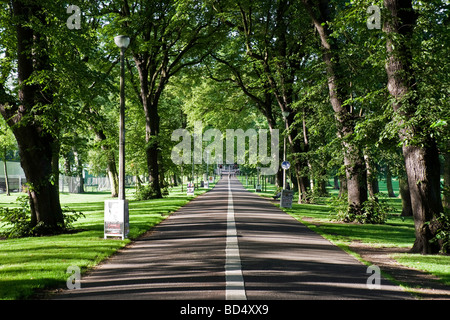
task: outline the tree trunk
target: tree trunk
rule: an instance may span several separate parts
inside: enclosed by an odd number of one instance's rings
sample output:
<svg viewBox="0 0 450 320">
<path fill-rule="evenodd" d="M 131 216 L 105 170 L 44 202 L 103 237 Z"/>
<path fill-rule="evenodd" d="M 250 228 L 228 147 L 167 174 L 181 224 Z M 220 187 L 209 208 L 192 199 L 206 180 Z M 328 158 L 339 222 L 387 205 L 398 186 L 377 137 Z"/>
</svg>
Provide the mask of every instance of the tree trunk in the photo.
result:
<svg viewBox="0 0 450 320">
<path fill-rule="evenodd" d="M 149 181 L 151 184 L 155 194 L 155 198 L 162 198 L 159 164 L 158 160 L 159 148 L 158 144 L 159 122 L 159 117 L 157 111 L 156 106 L 152 105 L 145 108 L 145 112 L 149 115 L 145 117 L 150 120 L 146 125 L 146 145 L 147 143 L 146 152 L 147 164 L 149 177 Z"/>
<path fill-rule="evenodd" d="M 425 124 L 412 124 L 405 127 L 402 122 L 398 124 L 402 126 L 400 133 L 400 139 L 403 143 L 403 152 L 410 193 L 415 226 L 416 239 L 411 252 L 425 254 L 439 253 L 440 247 L 439 243 L 431 243 L 439 226 L 435 218 L 443 209 L 440 194 L 440 167 L 438 150 L 435 140 L 423 131 Z M 386 63 L 386 70 L 388 78 L 388 90 L 394 99 L 393 106 L 394 111 L 408 120 L 413 117 L 417 107 L 417 101 L 412 93 L 412 89 L 415 85 L 414 72 L 412 66 L 411 42 L 417 17 L 413 9 L 411 0 L 385 0 L 384 4 L 390 16 L 385 19 L 384 30 L 388 36 L 386 44 L 388 57 Z M 409 141 L 420 141 L 413 144 Z"/>
<path fill-rule="evenodd" d="M 289 111 L 290 113 L 286 120 L 287 124 L 286 130 L 289 127 L 288 140 L 289 144 L 285 147 L 288 149 L 288 145 L 291 147 L 293 155 L 292 165 L 294 169 L 299 194 L 298 203 L 305 203 L 308 201 L 307 197 L 307 193 L 310 186 L 308 176 L 304 174 L 305 168 L 309 168 L 307 162 L 301 155 L 307 152 L 309 148 L 308 140 L 306 134 L 307 134 L 306 129 L 303 125 L 303 134 L 302 132 L 303 139 L 297 138 L 300 134 L 294 124 L 296 113 L 295 111 L 291 110 L 284 109 L 286 105 L 279 103 L 282 108 L 282 111 Z"/>
<path fill-rule="evenodd" d="M 367 189 L 367 179 L 365 163 L 362 155 L 358 149 L 357 151 L 357 147 L 347 142 L 344 142 L 345 153 L 344 156 L 344 162 L 346 170 L 347 186 L 349 210 L 354 212 L 356 214 L 361 214 L 364 202 L 368 200 Z"/>
<path fill-rule="evenodd" d="M 339 182 L 339 178 L 338 176 L 334 176 L 333 178 L 334 180 L 333 184 L 333 188 L 334 190 L 338 190 L 340 189 Z"/>
<path fill-rule="evenodd" d="M 443 210 L 440 195 L 440 176 L 438 152 L 436 144 L 427 147 L 415 146 L 404 146 L 403 151 L 405 158 L 406 170 L 408 177 L 408 183 L 410 191 L 416 232 L 416 240 L 411 252 L 426 254 L 431 254 L 438 253 L 440 248 L 438 243 L 430 243 L 430 240 L 434 238 L 438 228 L 440 227 L 435 218 Z"/>
<path fill-rule="evenodd" d="M 162 198 L 159 167 L 158 161 L 159 155 L 158 137 L 159 131 L 160 119 L 157 108 L 160 95 L 163 89 L 165 80 L 161 80 L 161 84 L 157 89 L 149 87 L 149 69 L 151 61 L 148 53 L 134 54 L 135 63 L 139 73 L 140 85 L 140 98 L 143 108 L 145 116 L 146 148 L 146 156 L 149 181 L 154 191 L 154 198 Z"/>
<path fill-rule="evenodd" d="M 76 167 L 76 172 L 75 170 L 76 176 L 79 180 L 79 185 L 77 191 L 76 189 L 76 193 L 80 193 L 80 194 L 84 193 L 84 185 L 83 168 L 81 159 L 78 151 L 74 150 L 73 152 L 74 156 L 74 160 Z"/>
<path fill-rule="evenodd" d="M 4 169 L 5 179 L 6 195 L 9 196 L 10 196 L 9 181 L 7 167 L 7 162 L 6 157 L 7 151 L 6 146 L 3 151 L 3 159 Z"/>
<path fill-rule="evenodd" d="M 444 193 L 443 200 L 443 204 L 446 208 L 450 209 L 450 139 L 447 143 L 447 147 L 445 152 L 444 153 L 444 173 L 443 178 L 444 186 L 443 195 Z"/>
<path fill-rule="evenodd" d="M 401 216 L 413 216 L 411 200 L 411 195 L 409 189 L 408 180 L 406 176 L 404 177 L 399 177 L 399 191 L 402 202 L 402 211 Z"/>
<path fill-rule="evenodd" d="M 342 197 L 348 193 L 347 182 L 346 176 L 344 175 L 340 175 L 339 178 L 340 185 L 339 192 L 339 197 Z"/>
<path fill-rule="evenodd" d="M 344 160 L 347 182 L 349 210 L 353 211 L 357 214 L 361 213 L 363 203 L 368 200 L 367 191 L 367 178 L 364 158 L 357 145 L 352 143 L 348 138 L 352 136 L 354 131 L 354 124 L 355 117 L 343 104 L 343 87 L 341 79 L 341 75 L 337 72 L 339 63 L 338 48 L 329 42 L 330 31 L 327 26 L 327 21 L 331 21 L 328 11 L 329 1 L 325 1 L 317 8 L 320 14 L 316 13 L 310 4 L 308 0 L 303 0 L 307 10 L 319 35 L 321 43 L 323 60 L 325 64 L 328 81 L 329 97 L 334 111 L 337 124 L 339 138 L 343 140 Z"/>
<path fill-rule="evenodd" d="M 111 189 L 111 197 L 115 198 L 118 197 L 119 184 L 118 181 L 118 175 L 115 157 L 115 155 L 110 146 L 107 144 L 105 142 L 107 138 L 103 131 L 104 130 L 98 130 L 94 128 L 97 138 L 101 143 L 101 147 L 102 151 L 106 153 L 107 157 L 107 171 L 110 183 Z"/>
<path fill-rule="evenodd" d="M 395 195 L 392 182 L 392 174 L 390 169 L 389 166 L 386 166 L 386 184 L 389 198 L 390 197 L 395 197 Z"/>
<path fill-rule="evenodd" d="M 27 83 L 33 73 L 46 69 L 50 70 L 48 56 L 44 55 L 46 43 L 45 38 L 37 31 L 28 27 L 33 16 L 45 23 L 45 18 L 41 9 L 37 4 L 19 1 L 13 1 L 13 14 L 17 19 L 16 33 L 17 39 L 17 74 L 19 87 L 17 103 L 13 102 L 6 107 L 0 103 L 0 112 L 12 129 L 18 144 L 22 167 L 26 176 L 28 185 L 28 192 L 30 197 L 31 219 L 31 224 L 36 227 L 35 234 L 50 234 L 62 231 L 64 227 L 64 221 L 59 198 L 59 194 L 53 170 L 53 162 L 55 138 L 50 134 L 45 132 L 39 121 L 40 114 L 32 108 L 37 104 L 51 104 L 51 92 L 41 90 L 38 85 Z"/>
<path fill-rule="evenodd" d="M 379 188 L 377 174 L 376 167 L 370 157 L 366 152 L 364 155 L 367 177 L 367 186 L 370 198 L 375 200 L 376 201 L 378 200 L 376 194 L 379 193 Z"/>
<path fill-rule="evenodd" d="M 41 128 L 37 128 L 29 124 L 26 126 L 18 126 L 13 129 L 15 135 L 19 146 L 19 153 L 23 170 L 27 179 L 28 191 L 30 197 L 31 221 L 31 226 L 39 226 L 37 234 L 50 234 L 64 230 L 64 222 L 59 197 L 59 191 L 57 186 L 54 182 L 55 178 L 52 165 L 53 147 L 54 138 L 49 135 L 42 132 Z"/>
</svg>

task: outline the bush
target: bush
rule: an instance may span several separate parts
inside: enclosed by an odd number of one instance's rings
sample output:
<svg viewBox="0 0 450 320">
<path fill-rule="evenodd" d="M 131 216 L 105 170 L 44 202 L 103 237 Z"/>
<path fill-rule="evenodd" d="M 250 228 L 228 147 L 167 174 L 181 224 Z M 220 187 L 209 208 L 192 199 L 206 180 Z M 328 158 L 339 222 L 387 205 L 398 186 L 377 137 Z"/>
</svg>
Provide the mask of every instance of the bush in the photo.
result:
<svg viewBox="0 0 450 320">
<path fill-rule="evenodd" d="M 154 188 L 153 187 L 152 183 L 147 184 L 149 185 L 142 185 L 136 190 L 135 197 L 137 201 L 154 199 L 158 198 L 158 194 Z M 161 190 L 161 194 L 164 195 L 168 195 L 168 189 L 166 188 L 162 188 Z"/>
<path fill-rule="evenodd" d="M 33 236 L 38 236 L 44 234 L 50 234 L 54 233 L 54 230 L 48 230 L 48 227 L 41 223 L 33 226 L 31 223 L 31 214 L 28 196 L 24 195 L 18 197 L 16 201 L 20 205 L 16 208 L 12 208 L 0 207 L 0 224 L 2 224 L 3 229 L 0 234 L 1 236 L 9 238 L 17 238 Z M 72 210 L 66 206 L 63 208 L 64 226 L 61 226 L 60 232 L 69 232 L 73 230 L 73 223 L 81 217 L 85 217 L 83 213 Z"/>
<path fill-rule="evenodd" d="M 387 221 L 388 213 L 393 211 L 394 209 L 386 203 L 386 201 L 378 197 L 372 198 L 364 202 L 361 210 L 357 210 L 353 207 L 348 205 L 347 196 L 348 195 L 344 195 L 340 197 L 333 197 L 329 204 L 333 208 L 332 212 L 336 220 L 346 222 L 346 223 L 355 222 L 355 221 L 362 224 L 383 224 Z"/>
<path fill-rule="evenodd" d="M 435 237 L 430 241 L 436 243 L 437 241 L 440 245 L 440 249 L 441 247 L 440 253 L 450 253 L 450 210 L 446 208 L 445 208 L 443 213 L 442 211 L 439 216 L 438 218 L 437 216 L 437 220 L 440 226 L 436 233 Z"/>
<path fill-rule="evenodd" d="M 5 230 L 1 232 L 1 235 L 5 237 L 12 238 L 22 237 L 29 236 L 32 228 L 31 225 L 31 216 L 29 206 L 29 201 L 27 196 L 19 196 L 16 201 L 20 206 L 17 208 L 8 208 L 0 207 L 0 220 Z"/>
<path fill-rule="evenodd" d="M 347 198 L 347 194 L 343 194 L 342 196 L 334 197 L 331 198 L 328 202 L 329 205 L 332 210 L 330 210 L 331 217 L 338 221 L 349 222 L 355 221 L 352 215 L 350 214 L 349 209 Z"/>
<path fill-rule="evenodd" d="M 388 213 L 394 211 L 392 207 L 387 204 L 385 200 L 381 199 L 377 196 L 376 198 L 370 199 L 364 202 L 362 210 L 362 214 L 358 215 L 356 218 L 357 221 L 364 224 L 383 224 L 387 221 Z"/>
</svg>

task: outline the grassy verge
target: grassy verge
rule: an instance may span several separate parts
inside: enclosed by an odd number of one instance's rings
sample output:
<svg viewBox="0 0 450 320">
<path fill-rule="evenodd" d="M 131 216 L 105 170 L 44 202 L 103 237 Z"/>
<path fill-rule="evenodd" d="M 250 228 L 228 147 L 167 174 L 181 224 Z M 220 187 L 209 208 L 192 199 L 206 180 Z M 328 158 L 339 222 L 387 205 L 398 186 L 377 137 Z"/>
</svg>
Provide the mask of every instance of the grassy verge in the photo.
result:
<svg viewBox="0 0 450 320">
<path fill-rule="evenodd" d="M 124 240 L 110 239 L 103 239 L 103 220 L 104 200 L 110 199 L 109 193 L 61 194 L 61 203 L 73 209 L 84 213 L 86 218 L 81 218 L 73 225 L 79 232 L 55 236 L 0 240 L 0 299 L 25 299 L 33 296 L 36 290 L 64 286 L 69 274 L 66 273 L 68 266 L 77 266 L 81 269 L 82 273 L 113 254 L 118 250 L 153 227 L 179 208 L 189 202 L 193 197 L 186 197 L 186 187 L 182 194 L 180 186 L 172 189 L 166 198 L 146 201 L 135 201 L 131 190 L 128 196 L 129 202 L 130 229 L 129 238 Z M 14 202 L 19 194 L 13 194 L 12 196 L 0 195 L 0 206 L 15 206 Z M 206 188 L 194 191 L 196 195 L 206 192 Z"/>
<path fill-rule="evenodd" d="M 334 221 L 333 212 L 328 202 L 328 198 L 315 198 L 317 204 L 301 204 L 293 203 L 292 209 L 281 208 L 287 213 L 306 225 L 313 230 L 350 253 L 354 254 L 349 248 L 349 244 L 354 241 L 358 241 L 364 244 L 376 247 L 394 247 L 411 248 L 414 242 L 415 238 L 414 222 L 412 217 L 400 217 L 401 209 L 401 199 L 397 198 L 385 198 L 389 205 L 396 209 L 388 218 L 386 224 L 357 224 L 341 223 Z M 432 274 L 440 278 L 445 285 L 450 285 L 450 255 L 424 255 L 404 253 L 391 256 L 401 264 Z M 266 192 L 256 193 L 264 197 L 272 197 L 275 193 L 275 186 L 268 184 Z M 256 192 L 252 184 L 246 185 L 245 177 L 240 179 L 244 186 L 250 191 Z M 385 186 L 381 182 L 380 187 L 382 192 L 387 193 Z M 330 194 L 336 194 L 337 191 L 329 189 Z M 294 200 L 298 199 L 298 195 L 294 195 Z"/>
</svg>

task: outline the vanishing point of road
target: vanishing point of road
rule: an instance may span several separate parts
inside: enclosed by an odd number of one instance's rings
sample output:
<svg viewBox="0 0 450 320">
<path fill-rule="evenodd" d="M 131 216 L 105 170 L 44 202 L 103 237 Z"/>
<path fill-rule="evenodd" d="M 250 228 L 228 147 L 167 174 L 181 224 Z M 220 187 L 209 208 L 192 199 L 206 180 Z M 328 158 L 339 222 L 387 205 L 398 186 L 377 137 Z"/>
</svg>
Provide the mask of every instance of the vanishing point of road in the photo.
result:
<svg viewBox="0 0 450 320">
<path fill-rule="evenodd" d="M 89 299 L 112 300 L 116 299 L 221 300 L 255 300 L 348 299 L 412 299 L 411 295 L 382 277 L 379 289 L 368 285 L 368 280 L 372 273 L 368 271 L 368 267 L 276 207 L 268 201 L 246 190 L 235 177 L 224 176 L 212 190 L 194 199 L 146 234 L 97 267 L 82 279 L 80 289 L 66 290 L 54 296 L 55 299 Z"/>
</svg>

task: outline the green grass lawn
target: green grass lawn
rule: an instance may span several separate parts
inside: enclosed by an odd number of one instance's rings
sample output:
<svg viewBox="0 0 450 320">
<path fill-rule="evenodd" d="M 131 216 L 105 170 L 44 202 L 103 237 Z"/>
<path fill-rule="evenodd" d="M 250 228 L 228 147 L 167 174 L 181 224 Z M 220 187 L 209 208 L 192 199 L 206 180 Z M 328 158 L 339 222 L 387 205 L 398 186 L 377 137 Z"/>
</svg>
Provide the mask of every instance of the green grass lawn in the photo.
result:
<svg viewBox="0 0 450 320">
<path fill-rule="evenodd" d="M 334 220 L 333 211 L 328 202 L 328 198 L 322 198 L 316 199 L 317 204 L 299 204 L 295 203 L 298 198 L 298 194 L 294 194 L 294 204 L 291 209 L 283 208 L 281 209 L 306 225 L 313 230 L 342 248 L 347 251 L 350 251 L 348 245 L 353 241 L 358 241 L 372 246 L 383 247 L 394 247 L 411 248 L 414 242 L 415 238 L 414 222 L 412 217 L 400 217 L 401 209 L 401 199 L 397 198 L 385 198 L 389 205 L 396 210 L 390 214 L 386 223 L 378 225 L 372 224 L 341 223 Z M 393 255 L 393 258 L 397 260 L 400 264 L 430 273 L 440 278 L 445 284 L 450 285 L 450 255 L 423 255 L 406 253 Z M 275 193 L 275 186 L 267 185 L 267 191 L 256 193 L 264 197 L 272 197 Z M 253 184 L 249 183 L 248 187 L 244 176 L 239 179 L 248 190 L 255 192 Z M 381 192 L 387 193 L 385 184 L 380 181 L 380 188 Z M 337 195 L 337 190 L 328 189 L 331 195 Z M 398 190 L 398 183 L 393 181 L 394 190 Z"/>
<path fill-rule="evenodd" d="M 75 233 L 44 237 L 33 237 L 14 239 L 0 240 L 0 299 L 24 299 L 34 296 L 36 290 L 64 286 L 70 274 L 66 273 L 68 266 L 78 266 L 84 272 L 111 255 L 134 239 L 141 235 L 163 220 L 171 213 L 187 203 L 193 197 L 186 197 L 186 187 L 182 194 L 180 186 L 170 190 L 170 195 L 162 199 L 143 201 L 133 201 L 133 190 L 128 190 L 130 226 L 129 240 L 103 239 L 103 220 L 104 200 L 111 199 L 109 193 L 64 194 L 60 196 L 62 205 L 84 213 L 85 217 L 74 223 L 74 227 L 79 231 Z M 19 194 L 8 196 L 1 194 L 0 199 L 0 206 L 16 206 L 14 202 Z M 206 189 L 196 189 L 196 195 L 206 192 Z"/>
</svg>

